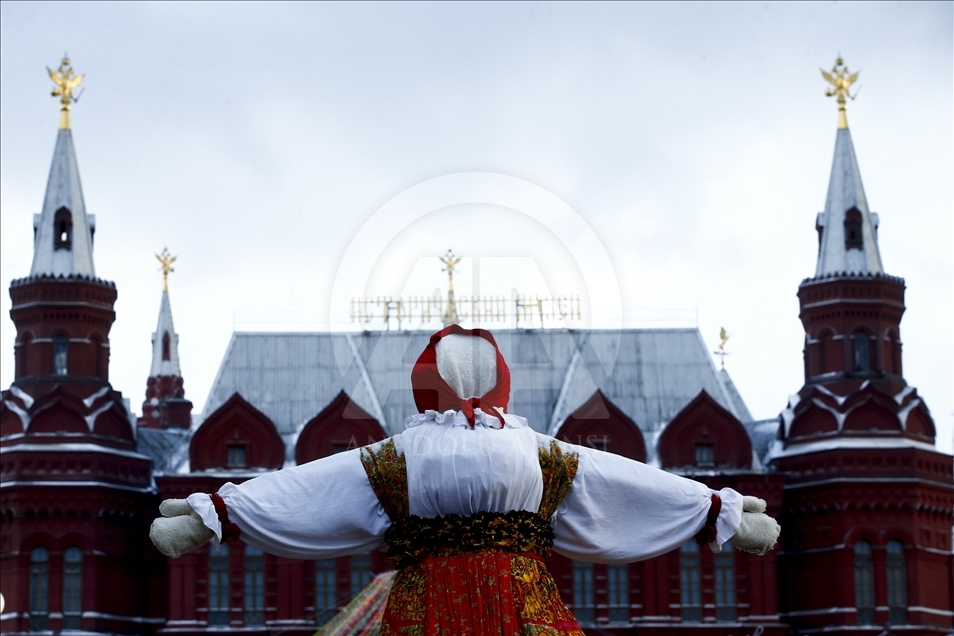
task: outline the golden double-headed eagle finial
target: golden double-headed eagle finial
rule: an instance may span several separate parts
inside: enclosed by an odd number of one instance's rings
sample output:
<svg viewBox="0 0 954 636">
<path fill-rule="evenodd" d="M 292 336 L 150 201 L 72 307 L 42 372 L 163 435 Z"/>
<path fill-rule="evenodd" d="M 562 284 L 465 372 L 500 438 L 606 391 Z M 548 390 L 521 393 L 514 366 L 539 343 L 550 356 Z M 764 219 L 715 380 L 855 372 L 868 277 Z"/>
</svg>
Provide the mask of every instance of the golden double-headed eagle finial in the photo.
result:
<svg viewBox="0 0 954 636">
<path fill-rule="evenodd" d="M 47 67 L 48 74 L 55 85 L 51 92 L 52 97 L 60 97 L 60 108 L 61 114 L 59 128 L 69 130 L 71 126 L 69 114 L 72 103 L 78 102 L 80 95 L 75 93 L 75 89 L 82 83 L 84 75 L 75 75 L 68 57 L 65 53 L 57 70 L 53 70 Z"/>
<path fill-rule="evenodd" d="M 168 291 L 168 274 L 175 271 L 172 265 L 176 260 L 177 256 L 172 256 L 168 249 L 164 247 L 163 251 L 159 254 L 154 255 L 160 263 L 163 274 L 163 291 Z"/>
<path fill-rule="evenodd" d="M 831 85 L 826 91 L 826 96 L 836 96 L 839 112 L 838 129 L 848 129 L 846 113 L 846 97 L 854 100 L 857 95 L 857 91 L 853 96 L 850 92 L 851 86 L 857 81 L 860 71 L 851 74 L 848 69 L 843 63 L 843 59 L 839 55 L 830 73 L 820 69 L 823 77 Z"/>
</svg>

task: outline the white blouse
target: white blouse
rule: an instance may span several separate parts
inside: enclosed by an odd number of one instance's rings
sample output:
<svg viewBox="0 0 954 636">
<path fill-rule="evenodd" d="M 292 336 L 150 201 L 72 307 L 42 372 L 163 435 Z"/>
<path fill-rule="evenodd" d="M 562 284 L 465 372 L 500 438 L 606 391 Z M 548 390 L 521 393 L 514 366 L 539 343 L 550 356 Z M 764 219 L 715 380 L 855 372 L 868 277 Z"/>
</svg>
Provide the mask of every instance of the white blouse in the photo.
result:
<svg viewBox="0 0 954 636">
<path fill-rule="evenodd" d="M 668 552 L 693 537 L 705 523 L 713 492 L 705 485 L 620 456 L 558 441 L 563 452 L 579 454 L 579 467 L 570 489 L 552 519 L 555 535 L 554 550 L 572 559 L 604 563 L 624 563 L 650 558 Z M 471 430 L 462 411 L 428 412 L 407 418 L 404 432 L 391 438 L 406 460 L 410 514 L 419 516 L 470 515 L 481 512 L 537 511 L 544 491 L 537 449 L 549 446 L 553 439 L 533 431 L 522 417 L 506 414 L 504 428 L 496 417 L 476 409 L 476 426 Z M 295 559 L 322 559 L 363 552 L 380 546 L 391 521 L 378 501 L 360 459 L 360 448 L 261 476 L 238 485 L 227 483 L 219 491 L 227 507 L 229 519 L 239 527 L 243 541 L 268 553 Z M 743 496 L 727 487 L 718 492 L 723 504 L 716 524 L 717 538 L 711 545 L 714 552 L 740 528 Z M 194 493 L 187 500 L 214 534 L 213 545 L 219 545 L 222 528 L 208 494 Z"/>
</svg>

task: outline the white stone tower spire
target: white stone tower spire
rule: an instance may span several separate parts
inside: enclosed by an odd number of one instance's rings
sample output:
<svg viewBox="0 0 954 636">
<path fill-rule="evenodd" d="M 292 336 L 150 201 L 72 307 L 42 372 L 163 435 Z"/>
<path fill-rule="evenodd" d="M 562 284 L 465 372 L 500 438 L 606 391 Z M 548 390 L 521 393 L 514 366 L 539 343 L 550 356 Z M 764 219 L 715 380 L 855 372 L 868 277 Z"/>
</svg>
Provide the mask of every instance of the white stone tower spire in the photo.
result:
<svg viewBox="0 0 954 636">
<path fill-rule="evenodd" d="M 878 215 L 869 211 L 856 156 L 854 150 L 850 132 L 847 127 L 838 129 L 825 209 L 817 216 L 816 227 L 819 233 L 819 249 L 815 277 L 846 273 L 855 274 L 884 274 L 878 243 Z"/>
<path fill-rule="evenodd" d="M 819 236 L 819 250 L 815 278 L 841 274 L 872 275 L 884 273 L 877 241 L 878 215 L 869 210 L 846 116 L 846 97 L 854 99 L 849 90 L 860 73 L 851 74 L 839 56 L 830 73 L 822 70 L 823 77 L 830 85 L 826 94 L 837 98 L 839 115 L 834 156 L 824 212 L 817 214 L 816 226 Z"/>
<path fill-rule="evenodd" d="M 31 269 L 31 276 L 47 275 L 60 276 L 76 275 L 95 278 L 93 258 L 93 237 L 95 230 L 95 217 L 86 213 L 76 156 L 71 133 L 69 114 L 70 103 L 76 99 L 73 92 L 82 80 L 82 76 L 74 76 L 68 58 L 64 58 L 58 70 L 48 72 L 56 85 L 53 94 L 61 96 L 61 119 L 46 191 L 42 212 L 34 216 L 34 257 Z"/>
<path fill-rule="evenodd" d="M 178 350 L 178 334 L 175 332 L 168 290 L 164 289 L 162 293 L 157 328 L 152 337 L 153 352 L 150 373 L 150 377 L 181 377 Z"/>
</svg>

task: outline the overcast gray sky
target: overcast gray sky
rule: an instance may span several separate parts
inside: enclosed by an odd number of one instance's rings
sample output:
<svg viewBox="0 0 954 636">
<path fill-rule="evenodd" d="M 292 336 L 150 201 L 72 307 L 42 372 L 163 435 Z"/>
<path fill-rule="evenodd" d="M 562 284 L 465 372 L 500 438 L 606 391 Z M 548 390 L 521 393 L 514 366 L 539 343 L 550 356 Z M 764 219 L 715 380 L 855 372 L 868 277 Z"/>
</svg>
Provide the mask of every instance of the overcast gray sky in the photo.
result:
<svg viewBox="0 0 954 636">
<path fill-rule="evenodd" d="M 329 307 L 337 269 L 362 226 L 386 203 L 429 180 L 470 171 L 503 174 L 559 198 L 592 229 L 615 273 L 625 324 L 638 326 L 646 308 L 698 308 L 700 330 L 714 349 L 722 325 L 732 334 L 726 365 L 755 418 L 774 417 L 803 383 L 802 340 L 796 293 L 800 280 L 813 274 L 817 247 L 814 216 L 823 208 L 835 137 L 836 108 L 819 74 L 841 53 L 852 70 L 861 69 L 861 92 L 847 113 L 870 206 L 881 215 L 880 248 L 887 272 L 906 278 L 908 310 L 902 324 L 906 376 L 928 403 L 939 429 L 939 447 L 950 452 L 954 411 L 954 204 L 952 200 L 954 80 L 952 3 L 514 4 L 4 3 L 0 7 L 0 264 L 4 282 L 30 273 L 33 213 L 40 210 L 59 117 L 46 72 L 67 50 L 87 90 L 73 112 L 74 135 L 88 211 L 97 215 L 96 268 L 120 290 L 112 341 L 111 382 L 140 408 L 162 286 L 154 254 L 166 246 L 179 257 L 169 285 L 187 394 L 201 410 L 231 334 L 235 311 L 346 318 L 347 307 Z M 574 262 L 572 239 L 504 204 L 447 206 L 405 227 L 379 253 L 367 254 L 374 274 L 360 293 L 426 293 L 445 282 L 434 257 L 448 249 L 481 262 L 479 282 L 462 270 L 462 292 L 510 294 L 510 290 L 601 294 L 585 283 L 586 257 Z M 8 294 L 2 294 L 0 384 L 13 380 L 13 337 Z M 496 267 L 491 257 L 517 258 L 514 266 Z"/>
</svg>

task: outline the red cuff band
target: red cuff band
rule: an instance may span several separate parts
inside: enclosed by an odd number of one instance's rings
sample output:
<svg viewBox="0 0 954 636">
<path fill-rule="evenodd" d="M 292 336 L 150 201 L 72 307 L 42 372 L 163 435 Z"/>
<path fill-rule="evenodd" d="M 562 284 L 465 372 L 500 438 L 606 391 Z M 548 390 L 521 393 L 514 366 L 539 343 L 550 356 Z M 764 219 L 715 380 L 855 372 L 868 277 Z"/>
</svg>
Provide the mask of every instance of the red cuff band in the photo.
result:
<svg viewBox="0 0 954 636">
<path fill-rule="evenodd" d="M 229 521 L 227 510 L 225 503 L 221 496 L 217 493 L 211 493 L 210 497 L 219 520 L 222 526 L 222 542 L 240 538 L 240 530 L 237 525 Z"/>
<path fill-rule="evenodd" d="M 697 543 L 701 546 L 711 543 L 715 540 L 717 535 L 716 522 L 721 511 L 722 503 L 721 499 L 717 494 L 713 493 L 711 497 L 711 502 L 704 527 L 697 533 L 695 538 Z"/>
</svg>

